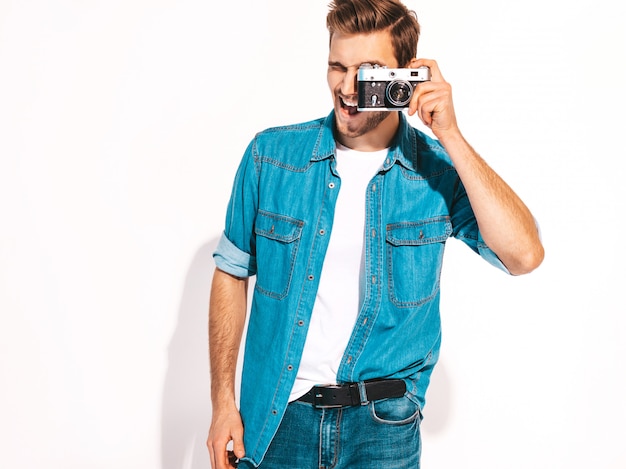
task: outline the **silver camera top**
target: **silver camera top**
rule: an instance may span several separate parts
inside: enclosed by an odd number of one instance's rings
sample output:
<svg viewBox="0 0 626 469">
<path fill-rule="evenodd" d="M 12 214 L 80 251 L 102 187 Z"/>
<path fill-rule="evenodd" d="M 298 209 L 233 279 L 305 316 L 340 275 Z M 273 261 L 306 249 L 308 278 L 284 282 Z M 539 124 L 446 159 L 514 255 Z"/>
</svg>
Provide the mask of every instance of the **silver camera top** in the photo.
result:
<svg viewBox="0 0 626 469">
<path fill-rule="evenodd" d="M 376 64 L 364 63 L 359 67 L 357 81 L 388 81 L 402 79 L 419 82 L 430 80 L 430 70 L 428 67 L 424 66 L 417 68 L 390 68 Z"/>
</svg>

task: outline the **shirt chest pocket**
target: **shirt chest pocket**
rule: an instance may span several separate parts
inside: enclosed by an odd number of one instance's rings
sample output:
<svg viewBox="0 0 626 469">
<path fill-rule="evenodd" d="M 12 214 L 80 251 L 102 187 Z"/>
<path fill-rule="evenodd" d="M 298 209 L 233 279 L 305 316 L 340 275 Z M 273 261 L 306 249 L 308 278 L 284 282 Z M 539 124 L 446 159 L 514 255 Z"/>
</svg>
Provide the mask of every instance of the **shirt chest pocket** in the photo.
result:
<svg viewBox="0 0 626 469">
<path fill-rule="evenodd" d="M 292 278 L 297 252 L 299 247 L 302 230 L 303 222 L 293 218 L 264 211 L 259 211 L 255 224 L 256 244 L 257 276 L 255 288 L 261 293 L 276 299 L 282 299 L 287 295 Z"/>
<path fill-rule="evenodd" d="M 386 261 L 388 289 L 391 303 L 399 307 L 417 307 L 435 297 L 439 290 L 440 278 L 445 242 L 452 233 L 452 227 L 448 217 L 437 217 L 413 222 L 404 222 L 389 224 L 386 229 Z"/>
</svg>

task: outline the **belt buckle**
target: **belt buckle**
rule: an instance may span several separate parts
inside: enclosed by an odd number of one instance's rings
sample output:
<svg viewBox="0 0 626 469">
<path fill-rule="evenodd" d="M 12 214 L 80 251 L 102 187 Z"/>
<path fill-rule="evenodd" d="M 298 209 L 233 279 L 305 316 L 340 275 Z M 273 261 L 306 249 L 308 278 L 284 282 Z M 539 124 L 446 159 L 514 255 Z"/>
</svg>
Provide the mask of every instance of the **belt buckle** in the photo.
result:
<svg viewBox="0 0 626 469">
<path fill-rule="evenodd" d="M 325 409 L 340 408 L 344 406 L 341 404 L 325 404 L 322 402 L 324 395 L 322 391 L 323 389 L 334 390 L 332 389 L 338 390 L 342 387 L 338 385 L 327 385 L 329 386 L 317 387 L 314 388 L 314 408 Z"/>
</svg>

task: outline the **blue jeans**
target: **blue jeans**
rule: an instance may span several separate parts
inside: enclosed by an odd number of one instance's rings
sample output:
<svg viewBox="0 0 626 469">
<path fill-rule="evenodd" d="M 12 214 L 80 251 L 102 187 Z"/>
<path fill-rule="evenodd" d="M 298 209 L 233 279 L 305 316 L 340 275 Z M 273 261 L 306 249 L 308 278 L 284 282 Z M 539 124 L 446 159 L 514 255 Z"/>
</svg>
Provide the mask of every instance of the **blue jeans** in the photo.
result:
<svg viewBox="0 0 626 469">
<path fill-rule="evenodd" d="M 420 469 L 421 442 L 420 433 L 421 413 L 419 405 L 408 397 L 402 397 L 371 402 L 366 405 L 340 408 L 318 409 L 310 404 L 296 401 L 289 404 L 284 417 L 259 469 L 276 469 L 280 468 L 307 469 Z M 249 462 L 241 461 L 238 468 L 253 469 Z"/>
</svg>

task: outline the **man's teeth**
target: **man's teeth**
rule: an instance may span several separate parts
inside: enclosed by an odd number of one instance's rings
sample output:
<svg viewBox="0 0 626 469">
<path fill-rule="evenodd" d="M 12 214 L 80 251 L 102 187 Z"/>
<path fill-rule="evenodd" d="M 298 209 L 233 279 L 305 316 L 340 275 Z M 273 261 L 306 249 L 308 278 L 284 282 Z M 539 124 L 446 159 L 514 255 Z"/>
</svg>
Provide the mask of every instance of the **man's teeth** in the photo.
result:
<svg viewBox="0 0 626 469">
<path fill-rule="evenodd" d="M 345 106 L 350 107 L 356 107 L 358 104 L 358 102 L 348 101 L 342 98 L 342 101 Z"/>
</svg>

